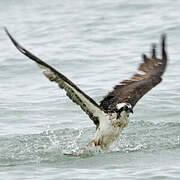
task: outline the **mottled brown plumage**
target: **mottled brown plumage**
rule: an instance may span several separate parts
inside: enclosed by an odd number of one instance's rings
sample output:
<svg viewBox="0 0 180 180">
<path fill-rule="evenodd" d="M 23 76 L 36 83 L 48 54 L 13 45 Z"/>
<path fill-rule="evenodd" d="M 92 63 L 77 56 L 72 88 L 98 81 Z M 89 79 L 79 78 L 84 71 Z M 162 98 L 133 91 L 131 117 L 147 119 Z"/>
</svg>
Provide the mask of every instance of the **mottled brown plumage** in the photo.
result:
<svg viewBox="0 0 180 180">
<path fill-rule="evenodd" d="M 156 56 L 156 47 L 157 46 L 153 45 L 152 50 L 152 56 L 153 57 L 149 58 L 145 55 L 143 55 L 143 58 L 144 62 L 140 65 L 138 69 L 140 72 L 131 77 L 131 79 L 122 81 L 120 84 L 115 86 L 113 91 L 111 92 L 106 96 L 104 98 L 101 102 L 100 105 L 103 109 L 109 112 L 112 112 L 116 110 L 116 105 L 119 103 L 129 103 L 134 107 L 141 97 L 154 87 L 161 82 L 161 77 L 165 70 L 167 62 L 167 54 L 165 49 L 166 44 L 165 43 L 166 39 L 166 35 L 162 35 L 161 40 L 161 49 L 162 59 L 158 59 Z"/>
</svg>

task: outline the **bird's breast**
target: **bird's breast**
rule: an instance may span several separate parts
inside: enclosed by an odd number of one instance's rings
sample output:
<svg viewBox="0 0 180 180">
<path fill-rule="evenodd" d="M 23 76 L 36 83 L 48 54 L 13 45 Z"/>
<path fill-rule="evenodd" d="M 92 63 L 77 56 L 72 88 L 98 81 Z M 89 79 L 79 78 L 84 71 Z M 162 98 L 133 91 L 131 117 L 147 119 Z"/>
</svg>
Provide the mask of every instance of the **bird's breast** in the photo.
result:
<svg viewBox="0 0 180 180">
<path fill-rule="evenodd" d="M 96 132 L 94 140 L 94 144 L 97 145 L 101 146 L 101 148 L 103 148 L 107 147 L 112 143 L 118 140 L 121 132 L 124 127 L 127 126 L 128 122 L 128 118 L 126 118 L 116 119 L 116 116 L 109 116 L 109 118 L 101 122 Z"/>
</svg>

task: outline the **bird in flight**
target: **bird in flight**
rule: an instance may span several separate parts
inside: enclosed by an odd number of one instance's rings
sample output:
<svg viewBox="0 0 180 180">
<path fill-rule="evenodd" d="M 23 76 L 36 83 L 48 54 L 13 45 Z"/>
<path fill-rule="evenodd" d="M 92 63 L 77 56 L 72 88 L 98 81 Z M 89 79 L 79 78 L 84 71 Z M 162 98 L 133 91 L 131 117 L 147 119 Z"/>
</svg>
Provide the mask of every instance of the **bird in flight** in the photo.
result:
<svg viewBox="0 0 180 180">
<path fill-rule="evenodd" d="M 149 91 L 154 87 L 161 82 L 162 78 L 161 78 L 166 68 L 167 63 L 166 42 L 166 36 L 164 33 L 161 37 L 161 59 L 157 58 L 156 53 L 156 44 L 152 45 L 152 54 L 150 58 L 143 54 L 143 61 L 138 68 L 138 72 L 129 79 L 121 82 L 115 86 L 113 90 L 106 95 L 99 104 L 97 103 L 70 80 L 68 78 L 51 66 L 37 57 L 20 45 L 8 31 L 5 27 L 5 31 L 12 42 L 19 51 L 26 56 L 37 63 L 43 70 L 43 74 L 51 81 L 56 82 L 60 88 L 65 90 L 68 97 L 75 103 L 80 106 L 82 110 L 86 113 L 96 126 L 96 132 L 92 142 L 90 142 L 88 146 L 98 146 L 102 149 L 108 148 L 111 144 L 118 141 L 121 131 L 122 133 L 123 128 L 127 126 L 129 122 L 129 115 L 133 113 L 133 109 L 137 102 Z"/>
</svg>

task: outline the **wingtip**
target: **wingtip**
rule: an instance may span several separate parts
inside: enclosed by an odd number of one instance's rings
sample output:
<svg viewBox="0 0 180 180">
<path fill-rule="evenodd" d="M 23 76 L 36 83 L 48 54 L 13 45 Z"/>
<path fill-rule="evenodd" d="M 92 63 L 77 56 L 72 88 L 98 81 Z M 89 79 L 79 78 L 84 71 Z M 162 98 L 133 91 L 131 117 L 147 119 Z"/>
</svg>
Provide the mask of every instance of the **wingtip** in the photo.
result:
<svg viewBox="0 0 180 180">
<path fill-rule="evenodd" d="M 166 42 L 167 36 L 164 32 L 161 36 L 161 40 L 162 52 L 162 58 L 165 60 L 167 60 L 166 47 Z"/>
<path fill-rule="evenodd" d="M 25 53 L 24 49 L 15 39 L 9 32 L 7 28 L 5 26 L 4 29 L 7 35 L 10 39 L 14 45 L 18 50 L 24 54 Z"/>
<path fill-rule="evenodd" d="M 142 54 L 142 57 L 145 63 L 148 59 L 149 58 L 145 55 L 147 54 Z"/>
<path fill-rule="evenodd" d="M 167 36 L 167 34 L 166 33 L 162 33 L 161 37 L 163 37 L 161 38 L 165 40 Z"/>
<path fill-rule="evenodd" d="M 4 30 L 9 37 L 10 35 L 10 34 L 7 28 L 8 27 L 4 27 Z"/>
<path fill-rule="evenodd" d="M 5 31 L 6 32 L 7 31 L 7 27 L 5 25 L 3 28 Z"/>
<path fill-rule="evenodd" d="M 167 35 L 164 33 L 161 35 L 162 47 L 165 48 Z"/>
<path fill-rule="evenodd" d="M 5 32 L 12 41 L 14 40 L 12 36 L 9 32 L 8 28 L 6 27 L 4 27 L 4 30 Z"/>
<path fill-rule="evenodd" d="M 152 45 L 152 58 L 154 58 L 155 60 L 156 56 L 156 44 L 154 42 Z"/>
<path fill-rule="evenodd" d="M 18 43 L 17 43 L 9 32 L 7 28 L 5 27 L 4 26 L 4 30 L 8 36 L 15 46 L 17 46 Z"/>
</svg>

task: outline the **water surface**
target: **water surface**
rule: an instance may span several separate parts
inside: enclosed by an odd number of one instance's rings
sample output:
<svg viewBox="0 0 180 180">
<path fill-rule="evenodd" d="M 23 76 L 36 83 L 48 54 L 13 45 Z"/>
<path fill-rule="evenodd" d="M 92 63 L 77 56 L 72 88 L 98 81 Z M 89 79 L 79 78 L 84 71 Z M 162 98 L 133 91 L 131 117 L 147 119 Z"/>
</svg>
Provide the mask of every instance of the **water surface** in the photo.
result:
<svg viewBox="0 0 180 180">
<path fill-rule="evenodd" d="M 164 179 L 180 179 L 180 172 L 180 92 L 179 70 L 180 66 L 179 56 L 180 48 L 180 18 L 180 1 L 160 0 L 151 0 L 147 2 L 140 0 L 129 3 L 124 0 L 85 1 L 81 0 L 74 1 L 22 0 L 1 0 L 0 5 L 0 84 L 0 173 L 1 179 L 92 179 Z M 95 154 L 86 154 L 76 157 L 63 156 L 63 152 L 75 150 L 86 145 L 93 137 L 95 128 L 92 122 L 81 109 L 70 101 L 62 90 L 58 88 L 56 84 L 49 82 L 42 74 L 40 69 L 31 61 L 17 51 L 7 37 L 3 30 L 5 25 L 22 45 L 66 75 L 84 91 L 98 102 L 119 82 L 132 76 L 142 59 L 142 53 L 150 53 L 151 43 L 157 43 L 159 49 L 160 35 L 167 32 L 169 63 L 162 83 L 151 91 L 139 101 L 135 109 L 129 125 L 123 132 L 120 140 L 111 150 Z"/>
</svg>

